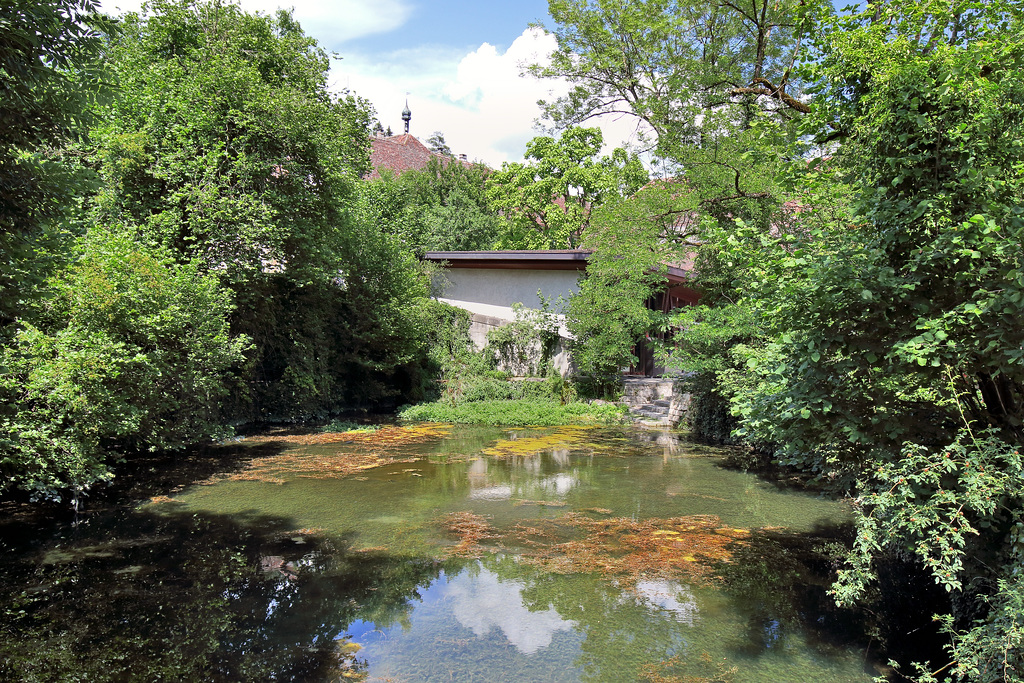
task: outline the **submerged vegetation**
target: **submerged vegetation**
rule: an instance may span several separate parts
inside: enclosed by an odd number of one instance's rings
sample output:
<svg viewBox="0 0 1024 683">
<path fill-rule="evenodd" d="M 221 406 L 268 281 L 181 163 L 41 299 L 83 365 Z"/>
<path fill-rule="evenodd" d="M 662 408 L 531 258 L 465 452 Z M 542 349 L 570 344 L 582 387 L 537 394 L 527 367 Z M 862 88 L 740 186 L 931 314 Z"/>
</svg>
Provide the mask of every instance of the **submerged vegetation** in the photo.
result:
<svg viewBox="0 0 1024 683">
<path fill-rule="evenodd" d="M 638 520 L 625 518 L 596 519 L 577 512 L 571 512 L 561 517 L 522 521 L 504 534 L 492 527 L 483 516 L 467 512 L 448 514 L 441 525 L 460 540 L 448 552 L 449 556 L 478 558 L 485 552 L 500 552 L 504 549 L 515 549 L 519 562 L 555 574 L 597 574 L 626 589 L 635 588 L 639 582 L 662 579 L 679 580 L 700 584 L 720 581 L 716 569 L 721 563 L 730 561 L 734 547 L 744 543 L 752 531 L 725 527 L 715 515 L 701 515 L 675 518 Z"/>
<path fill-rule="evenodd" d="M 248 437 L 246 442 L 283 444 L 357 446 L 364 448 L 345 449 L 317 456 L 296 455 L 287 451 L 278 455 L 253 458 L 236 471 L 217 474 L 201 483 L 212 485 L 224 480 L 241 481 L 258 481 L 277 484 L 284 483 L 286 477 L 299 477 L 320 479 L 342 477 L 384 465 L 412 461 L 405 450 L 408 446 L 436 441 L 450 432 L 448 425 L 421 424 L 409 427 L 391 426 L 370 430 L 354 430 L 309 434 L 270 434 Z"/>
</svg>

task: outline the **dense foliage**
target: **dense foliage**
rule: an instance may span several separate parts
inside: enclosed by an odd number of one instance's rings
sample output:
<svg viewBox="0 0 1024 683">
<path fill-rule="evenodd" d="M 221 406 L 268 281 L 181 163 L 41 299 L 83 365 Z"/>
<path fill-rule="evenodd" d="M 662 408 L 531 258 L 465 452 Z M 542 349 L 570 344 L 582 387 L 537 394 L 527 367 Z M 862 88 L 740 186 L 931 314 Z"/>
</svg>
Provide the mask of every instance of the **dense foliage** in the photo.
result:
<svg viewBox="0 0 1024 683">
<path fill-rule="evenodd" d="M 95 481 L 111 477 L 109 463 L 132 451 L 179 448 L 224 433 L 218 406 L 226 391 L 225 376 L 229 368 L 240 361 L 246 339 L 229 335 L 227 318 L 232 308 L 229 295 L 213 276 L 201 273 L 195 263 L 177 264 L 165 251 L 140 249 L 127 236 L 96 230 L 86 238 L 76 263 L 52 279 L 52 288 L 37 326 L 25 324 L 0 357 L 6 368 L 0 387 L 10 412 L 0 424 L 0 443 L 4 444 L 0 461 L 5 484 L 47 495 L 69 488 L 75 498 Z"/>
<path fill-rule="evenodd" d="M 646 124 L 653 148 L 685 183 L 676 205 L 694 227 L 695 261 L 709 308 L 677 314 L 672 352 L 707 402 L 700 428 L 722 439 L 730 428 L 721 408 L 730 406 L 737 437 L 827 487 L 854 495 L 860 515 L 857 544 L 833 591 L 841 603 L 869 600 L 879 566 L 898 561 L 933 580 L 950 593 L 950 612 L 939 616 L 948 634 L 949 660 L 921 663 L 918 680 L 1021 681 L 1024 668 L 1024 588 L 1020 583 L 1024 526 L 1021 472 L 1024 324 L 1021 158 L 1023 88 L 1020 82 L 1022 17 L 1018 6 L 1002 2 L 876 3 L 837 17 L 828 3 L 777 3 L 587 2 L 551 2 L 559 48 L 550 67 L 535 67 L 540 76 L 567 76 L 577 87 L 547 110 L 554 122 L 568 125 L 602 112 L 625 110 Z M 642 248 L 665 244 L 672 238 L 651 232 Z M 608 221 L 608 235 L 640 221 Z M 595 298 L 590 313 L 615 320 Z M 668 212 L 647 211 L 649 223 Z"/>
<path fill-rule="evenodd" d="M 733 401 L 748 437 L 776 442 L 778 459 L 862 493 L 861 533 L 852 567 L 841 575 L 836 597 L 847 602 L 858 599 L 872 578 L 872 558 L 889 553 L 912 553 L 937 582 L 958 595 L 948 623 L 953 677 L 1019 680 L 1023 665 L 1019 578 L 1024 520 L 1020 463 L 1024 341 L 1024 268 L 1021 167 L 1024 133 L 1024 84 L 1018 75 L 1023 52 L 1020 17 L 995 3 L 969 11 L 916 13 L 894 6 L 876 8 L 881 17 L 858 15 L 836 21 L 820 42 L 821 59 L 814 66 L 820 101 L 807 125 L 821 139 L 841 140 L 827 162 L 814 167 L 804 182 L 851 187 L 849 214 L 836 220 L 800 219 L 795 224 L 809 229 L 782 235 L 779 243 L 738 250 L 758 275 L 759 312 L 773 334 L 764 350 L 742 350 L 756 381 L 737 380 Z"/>
<path fill-rule="evenodd" d="M 460 424 L 476 424 L 510 426 L 550 426 L 580 424 L 619 424 L 625 420 L 625 407 L 613 404 L 595 404 L 580 402 L 561 404 L 550 400 L 522 399 L 489 399 L 452 405 L 441 402 L 416 405 L 403 409 L 399 416 L 405 420 L 446 422 Z"/>
<path fill-rule="evenodd" d="M 188 0 L 152 2 L 143 14 L 128 14 L 115 25 L 92 17 L 93 4 L 68 1 L 3 8 L 4 110 L 10 115 L 0 171 L 4 194 L 4 277 L 18 280 L 18 287 L 4 287 L 0 431 L 1 486 L 53 497 L 68 489 L 75 499 L 93 483 L 111 477 L 111 464 L 140 450 L 174 449 L 217 437 L 231 421 L 309 417 L 423 392 L 424 341 L 411 320 L 427 292 L 427 279 L 396 237 L 382 233 L 361 209 L 359 179 L 368 169 L 370 107 L 350 94 L 334 95 L 327 90 L 328 57 L 285 11 L 272 16 L 247 14 L 236 5 Z M 95 65 L 102 56 L 103 78 L 117 86 L 113 97 L 103 100 Z M 91 174 L 99 183 L 79 182 Z"/>
<path fill-rule="evenodd" d="M 573 357 L 579 372 L 598 395 L 608 393 L 617 383 L 621 369 L 636 363 L 635 348 L 637 341 L 657 328 L 662 316 L 649 305 L 653 296 L 664 288 L 666 264 L 674 261 L 678 253 L 676 213 L 672 208 L 687 200 L 679 194 L 689 195 L 674 183 L 653 183 L 629 198 L 612 201 L 595 210 L 595 226 L 584 235 L 584 246 L 593 251 L 588 262 L 587 277 L 581 280 L 579 292 L 571 298 L 566 322 L 573 337 Z"/>
<path fill-rule="evenodd" d="M 557 140 L 547 136 L 536 137 L 526 144 L 525 163 L 506 163 L 487 179 L 487 196 L 491 204 L 508 218 L 497 246 L 503 249 L 578 249 L 591 222 L 592 212 L 604 202 L 616 197 L 628 197 L 647 182 L 648 174 L 637 157 L 621 148 L 614 150 L 611 156 L 598 156 L 604 142 L 600 129 L 574 127 L 566 129 Z"/>
<path fill-rule="evenodd" d="M 154 3 L 151 16 L 128 15 L 109 55 L 123 91 L 92 135 L 104 185 L 95 202 L 95 221 L 121 223 L 141 240 L 155 242 L 184 259 L 196 259 L 235 293 L 237 309 L 231 327 L 254 341 L 232 412 L 242 418 L 299 417 L 322 413 L 341 403 L 384 398 L 387 375 L 411 359 L 412 345 L 400 319 L 403 302 L 423 291 L 397 244 L 360 220 L 357 181 L 368 169 L 368 127 L 372 117 L 366 104 L 349 95 L 333 96 L 327 90 L 328 57 L 284 11 L 273 17 L 246 14 L 234 5 L 185 3 Z"/>
<path fill-rule="evenodd" d="M 364 211 L 368 221 L 378 226 L 385 233 L 396 236 L 407 248 L 419 255 L 427 251 L 485 250 L 493 247 L 502 231 L 505 222 L 499 212 L 490 206 L 485 193 L 486 181 L 491 171 L 481 164 L 466 165 L 454 160 L 445 161 L 434 157 L 424 169 L 406 171 L 396 177 L 387 173 L 378 179 L 362 184 Z"/>
<path fill-rule="evenodd" d="M 63 152 L 68 143 L 80 139 L 89 120 L 89 110 L 107 91 L 100 61 L 102 45 L 101 31 L 109 27 L 97 14 L 97 5 L 91 0 L 13 0 L 0 6 L 0 122 L 0 238 L 0 335 L 10 334 L 16 319 L 30 314 L 30 305 L 50 269 L 61 260 L 58 252 L 67 244 L 66 220 L 74 207 L 76 196 L 89 187 L 89 175 Z"/>
</svg>

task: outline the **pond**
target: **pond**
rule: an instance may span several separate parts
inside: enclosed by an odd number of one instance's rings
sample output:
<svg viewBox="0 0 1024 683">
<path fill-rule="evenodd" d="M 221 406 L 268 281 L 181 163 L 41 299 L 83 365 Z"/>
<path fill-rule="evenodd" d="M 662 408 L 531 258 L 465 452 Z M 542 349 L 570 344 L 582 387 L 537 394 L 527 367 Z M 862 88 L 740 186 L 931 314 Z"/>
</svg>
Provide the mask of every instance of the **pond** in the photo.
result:
<svg viewBox="0 0 1024 683">
<path fill-rule="evenodd" d="M 134 506 L 96 507 L 75 524 L 45 525 L 14 519 L 0 526 L 0 597 L 3 607 L 0 678 L 13 680 L 424 681 L 654 681 L 869 681 L 877 672 L 858 618 L 835 607 L 827 595 L 832 556 L 839 556 L 850 512 L 841 503 L 791 490 L 722 466 L 722 454 L 666 433 L 576 427 L 517 429 L 423 425 L 363 433 L 263 436 L 225 447 L 219 470 L 148 492 L 148 500 Z"/>
</svg>

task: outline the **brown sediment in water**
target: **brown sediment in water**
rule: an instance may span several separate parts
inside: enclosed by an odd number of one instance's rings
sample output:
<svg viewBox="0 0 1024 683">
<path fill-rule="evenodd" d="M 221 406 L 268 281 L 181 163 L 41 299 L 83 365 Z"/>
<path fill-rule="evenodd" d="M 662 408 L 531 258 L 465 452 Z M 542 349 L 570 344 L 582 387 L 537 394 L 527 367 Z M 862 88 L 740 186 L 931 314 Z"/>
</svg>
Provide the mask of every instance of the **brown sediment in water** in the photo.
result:
<svg viewBox="0 0 1024 683">
<path fill-rule="evenodd" d="M 485 551 L 481 544 L 482 540 L 499 538 L 500 534 L 483 516 L 468 512 L 457 512 L 445 516 L 441 521 L 442 526 L 450 533 L 459 538 L 458 544 L 448 549 L 446 553 L 446 557 L 480 558 Z"/>
<path fill-rule="evenodd" d="M 309 453 L 288 451 L 280 454 L 251 460 L 239 471 L 219 474 L 199 483 L 209 486 L 224 481 L 253 481 L 281 484 L 294 477 L 326 479 L 344 477 L 369 469 L 396 463 L 412 463 L 420 460 L 419 456 L 403 456 L 402 449 L 406 446 L 430 442 L 445 436 L 451 430 L 448 425 L 423 424 L 409 427 L 392 426 L 369 432 L 353 432 L 299 435 L 263 435 L 245 440 L 260 443 L 277 441 L 291 444 L 324 445 L 335 443 L 339 445 L 358 444 L 363 452 L 350 452 L 343 450 L 330 453 Z"/>
<path fill-rule="evenodd" d="M 739 667 L 729 666 L 726 660 L 715 661 L 708 652 L 703 652 L 692 662 L 686 662 L 679 654 L 661 662 L 643 665 L 638 674 L 638 679 L 652 683 L 732 683 Z M 685 669 L 695 670 L 700 673 L 684 673 Z"/>
<path fill-rule="evenodd" d="M 435 423 L 423 423 L 412 426 L 386 426 L 372 431 L 356 430 L 344 432 L 330 432 L 305 434 L 283 433 L 272 433 L 246 437 L 244 443 L 283 443 L 307 445 L 342 443 L 364 444 L 374 446 L 395 446 L 421 443 L 443 437 L 451 432 L 451 425 Z"/>
<path fill-rule="evenodd" d="M 516 546 L 520 562 L 557 574 L 598 573 L 625 588 L 631 588 L 644 578 L 684 579 L 698 584 L 712 584 L 718 581 L 714 566 L 731 560 L 733 550 L 751 535 L 748 530 L 725 527 L 717 516 L 698 515 L 665 519 L 634 520 L 627 518 L 596 519 L 577 513 L 569 513 L 559 518 L 522 521 L 506 533 L 500 532 L 482 517 L 467 511 L 446 516 L 441 525 L 459 538 L 459 543 L 448 551 L 448 556 L 479 557 L 485 552 L 498 550 L 503 545 Z M 491 541 L 486 548 L 481 541 Z"/>
<path fill-rule="evenodd" d="M 513 499 L 513 507 L 528 506 L 553 507 L 566 507 L 568 503 L 561 501 L 528 500 L 528 499 Z"/>
</svg>

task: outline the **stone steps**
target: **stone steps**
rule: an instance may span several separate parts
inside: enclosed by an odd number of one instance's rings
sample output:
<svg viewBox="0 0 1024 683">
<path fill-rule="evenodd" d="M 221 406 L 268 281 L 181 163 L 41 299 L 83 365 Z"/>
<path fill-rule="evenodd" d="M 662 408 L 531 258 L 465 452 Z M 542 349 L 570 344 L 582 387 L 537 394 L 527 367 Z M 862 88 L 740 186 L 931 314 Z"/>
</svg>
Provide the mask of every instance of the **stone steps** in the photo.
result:
<svg viewBox="0 0 1024 683">
<path fill-rule="evenodd" d="M 674 427 L 680 420 L 688 402 L 685 396 L 675 396 L 674 380 L 666 378 L 625 378 L 623 402 L 628 406 L 633 420 L 652 426 L 667 427 Z"/>
<path fill-rule="evenodd" d="M 635 418 L 647 423 L 655 423 L 661 425 L 669 425 L 670 402 L 666 400 L 657 400 L 653 402 L 630 408 L 630 412 Z"/>
</svg>

